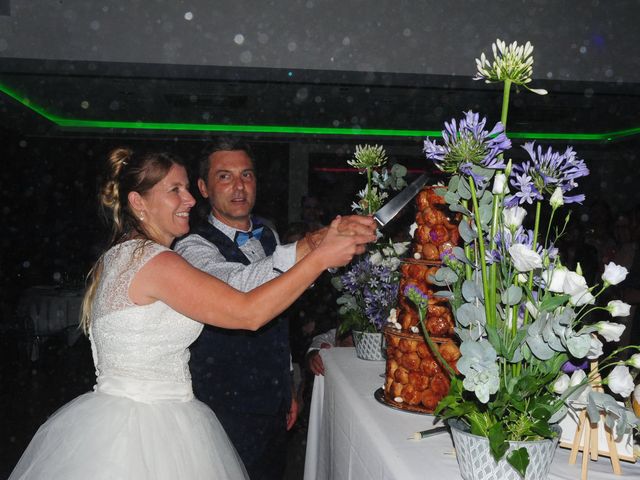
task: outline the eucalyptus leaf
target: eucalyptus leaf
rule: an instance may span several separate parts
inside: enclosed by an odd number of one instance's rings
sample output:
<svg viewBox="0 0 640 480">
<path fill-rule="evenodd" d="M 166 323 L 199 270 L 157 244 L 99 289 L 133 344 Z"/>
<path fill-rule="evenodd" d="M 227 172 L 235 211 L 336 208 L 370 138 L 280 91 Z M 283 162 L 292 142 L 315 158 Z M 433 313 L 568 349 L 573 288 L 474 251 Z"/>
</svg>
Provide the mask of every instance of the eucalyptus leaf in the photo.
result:
<svg viewBox="0 0 640 480">
<path fill-rule="evenodd" d="M 460 261 L 467 264 L 472 265 L 470 261 L 467 257 L 464 251 L 465 250 L 460 247 L 457 246 L 453 247 L 452 252 L 455 258 Z"/>
<path fill-rule="evenodd" d="M 461 305 L 456 312 L 456 318 L 461 325 L 467 327 L 471 324 L 477 324 L 486 325 L 486 317 L 485 312 L 483 308 L 472 303 L 466 303 Z"/>
<path fill-rule="evenodd" d="M 453 297 L 453 292 L 452 292 L 448 290 L 442 290 L 435 292 L 431 295 L 435 297 L 445 298 L 449 298 Z"/>
<path fill-rule="evenodd" d="M 567 339 L 567 348 L 571 354 L 576 358 L 584 358 L 588 353 L 590 348 L 591 342 L 591 337 L 588 333 L 583 335 L 576 335 L 571 337 Z"/>
<path fill-rule="evenodd" d="M 549 360 L 555 355 L 556 351 L 551 348 L 543 339 L 541 335 L 535 336 L 528 336 L 526 341 L 527 345 L 530 349 L 534 356 L 541 360 Z"/>
<path fill-rule="evenodd" d="M 465 280 L 462 285 L 462 289 L 461 289 L 463 297 L 467 302 L 472 302 L 478 298 L 477 293 L 476 285 L 474 281 L 470 280 Z"/>
<path fill-rule="evenodd" d="M 502 303 L 508 306 L 512 306 L 520 303 L 522 296 L 522 288 L 515 285 L 511 285 L 508 289 L 502 292 L 501 297 Z"/>
<path fill-rule="evenodd" d="M 468 182 L 469 181 L 465 178 L 461 178 L 461 179 L 458 185 L 457 192 L 459 196 L 463 199 L 467 200 L 471 199 L 471 191 Z"/>
<path fill-rule="evenodd" d="M 449 205 L 456 205 L 459 203 L 460 199 L 459 195 L 451 190 L 447 190 L 447 191 L 444 196 L 444 198 L 445 202 Z"/>
<path fill-rule="evenodd" d="M 460 177 L 457 175 L 453 175 L 455 176 L 452 176 L 448 184 L 448 190 L 454 192 L 456 192 L 460 181 Z"/>
<path fill-rule="evenodd" d="M 438 269 L 434 276 L 435 280 L 439 282 L 443 282 L 446 284 L 451 284 L 455 283 L 458 279 L 458 275 L 450 268 L 445 266 Z"/>
<path fill-rule="evenodd" d="M 486 191 L 483 195 L 479 202 L 481 204 L 486 204 L 491 205 L 493 201 L 493 195 L 490 191 Z"/>
<path fill-rule="evenodd" d="M 482 226 L 486 226 L 491 222 L 492 216 L 492 209 L 491 205 L 483 204 L 479 206 L 479 214 L 480 222 Z"/>
<path fill-rule="evenodd" d="M 458 228 L 460 235 L 465 243 L 469 243 L 477 237 L 476 232 L 472 230 L 468 223 L 463 221 L 459 224 Z"/>
<path fill-rule="evenodd" d="M 471 213 L 468 209 L 463 206 L 459 204 L 451 204 L 450 206 L 449 204 L 449 208 L 452 212 L 456 212 L 464 214 L 463 215 L 469 216 L 472 214 Z"/>
</svg>

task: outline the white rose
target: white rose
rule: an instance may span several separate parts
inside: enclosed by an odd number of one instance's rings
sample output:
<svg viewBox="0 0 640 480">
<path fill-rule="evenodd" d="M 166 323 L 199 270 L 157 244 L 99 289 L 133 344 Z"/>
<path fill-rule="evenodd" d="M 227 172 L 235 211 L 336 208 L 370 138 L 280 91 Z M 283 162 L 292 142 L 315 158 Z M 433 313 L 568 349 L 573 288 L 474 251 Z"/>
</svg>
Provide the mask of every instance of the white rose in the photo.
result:
<svg viewBox="0 0 640 480">
<path fill-rule="evenodd" d="M 606 285 L 616 285 L 623 281 L 626 277 L 628 273 L 627 269 L 612 262 L 611 262 L 606 265 L 601 278 L 602 278 Z"/>
<path fill-rule="evenodd" d="M 497 173 L 494 178 L 494 182 L 493 186 L 492 193 L 496 195 L 509 193 L 509 189 L 507 183 L 507 176 L 503 173 Z"/>
<path fill-rule="evenodd" d="M 609 322 L 605 321 L 601 321 L 594 324 L 594 325 L 599 333 L 606 341 L 611 342 L 618 342 L 622 333 L 625 329 L 625 325 L 618 323 Z"/>
<path fill-rule="evenodd" d="M 630 375 L 628 367 L 621 365 L 617 365 L 611 372 L 607 378 L 607 383 L 612 392 L 620 395 L 624 398 L 627 398 L 634 390 L 634 384 L 632 376 Z"/>
<path fill-rule="evenodd" d="M 630 305 L 626 303 L 619 300 L 613 300 L 608 303 L 606 309 L 609 311 L 612 317 L 624 317 L 629 316 L 630 312 Z"/>
<path fill-rule="evenodd" d="M 542 268 L 542 260 L 539 254 L 527 246 L 522 244 L 514 244 L 509 247 L 509 252 L 512 258 L 514 266 L 519 272 L 527 272 L 537 268 Z"/>
<path fill-rule="evenodd" d="M 553 392 L 561 395 L 568 389 L 570 382 L 570 378 L 566 373 L 562 373 L 556 380 L 553 384 L 552 388 Z"/>
<path fill-rule="evenodd" d="M 527 213 L 525 209 L 521 207 L 518 206 L 510 208 L 505 208 L 502 212 L 502 217 L 504 226 L 511 230 L 514 230 L 521 226 L 524 219 Z"/>
<path fill-rule="evenodd" d="M 546 284 L 546 290 L 556 293 L 564 293 L 563 286 L 566 275 L 569 270 L 565 267 L 561 266 L 557 266 L 554 268 L 548 270 L 542 273 L 542 278 Z"/>
<path fill-rule="evenodd" d="M 551 207 L 555 210 L 556 209 L 564 204 L 563 194 L 561 188 L 557 186 L 550 198 L 550 203 Z"/>
<path fill-rule="evenodd" d="M 595 335 L 591 335 L 591 341 L 588 353 L 587 354 L 587 359 L 592 360 L 598 359 L 603 353 L 603 345 L 601 341 Z"/>
<path fill-rule="evenodd" d="M 637 353 L 632 355 L 626 363 L 634 368 L 639 369 L 640 369 L 640 353 Z"/>
</svg>

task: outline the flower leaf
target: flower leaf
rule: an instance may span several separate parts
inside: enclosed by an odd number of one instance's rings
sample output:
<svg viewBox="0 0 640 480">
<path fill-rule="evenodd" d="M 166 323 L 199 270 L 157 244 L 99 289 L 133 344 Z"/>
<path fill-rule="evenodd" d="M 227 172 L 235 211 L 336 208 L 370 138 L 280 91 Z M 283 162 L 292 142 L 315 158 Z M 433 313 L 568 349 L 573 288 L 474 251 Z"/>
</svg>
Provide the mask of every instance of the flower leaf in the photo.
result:
<svg viewBox="0 0 640 480">
<path fill-rule="evenodd" d="M 464 179 L 461 179 L 458 185 L 457 192 L 460 197 L 465 200 L 467 200 L 471 199 L 471 191 L 467 179 L 463 178 Z"/>
<path fill-rule="evenodd" d="M 456 312 L 456 317 L 459 323 L 463 326 L 467 327 L 471 324 L 478 324 L 485 325 L 486 323 L 485 309 L 472 303 L 464 303 Z"/>
<path fill-rule="evenodd" d="M 571 297 L 568 295 L 554 295 L 548 292 L 546 292 L 541 301 L 538 307 L 538 311 L 554 311 L 558 307 L 565 304 Z"/>
<path fill-rule="evenodd" d="M 501 423 L 497 422 L 489 428 L 488 437 L 491 451 L 492 455 L 496 461 L 500 460 L 504 456 L 508 449 L 509 445 L 507 439 L 506 434 Z"/>
<path fill-rule="evenodd" d="M 529 464 L 529 454 L 526 448 L 522 447 L 521 448 L 514 450 L 507 456 L 507 460 L 510 465 L 524 478 L 526 470 Z"/>
<path fill-rule="evenodd" d="M 460 198 L 458 194 L 453 191 L 449 190 L 448 189 L 444 196 L 444 198 L 445 202 L 449 205 L 457 205 L 460 200 Z"/>
<path fill-rule="evenodd" d="M 471 280 L 465 280 L 462 285 L 462 289 L 461 289 L 463 297 L 467 302 L 472 302 L 479 298 L 477 291 L 476 283 Z"/>
</svg>

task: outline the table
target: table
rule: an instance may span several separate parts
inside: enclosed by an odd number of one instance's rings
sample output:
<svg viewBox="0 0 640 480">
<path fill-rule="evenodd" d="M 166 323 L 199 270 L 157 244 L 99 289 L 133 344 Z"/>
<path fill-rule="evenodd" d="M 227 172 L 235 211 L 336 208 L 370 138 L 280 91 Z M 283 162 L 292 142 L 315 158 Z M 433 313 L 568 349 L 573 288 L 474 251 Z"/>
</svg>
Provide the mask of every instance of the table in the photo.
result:
<svg viewBox="0 0 640 480">
<path fill-rule="evenodd" d="M 450 434 L 444 433 L 418 441 L 407 439 L 414 432 L 432 428 L 435 417 L 396 410 L 376 401 L 373 394 L 383 383 L 384 361 L 374 362 L 357 359 L 354 348 L 334 348 L 321 350 L 326 376 L 316 376 L 311 403 L 304 476 L 304 480 L 410 480 L 414 479 L 459 480 L 460 475 Z M 640 478 L 640 463 L 622 462 L 623 477 L 614 475 L 608 458 L 601 457 L 597 462 L 591 462 L 589 468 L 589 480 L 619 480 Z M 568 465 L 569 450 L 559 448 L 555 455 L 550 476 L 550 480 L 575 480 L 580 478 L 581 453 L 575 465 Z"/>
<path fill-rule="evenodd" d="M 32 339 L 31 352 L 31 358 L 35 361 L 38 357 L 38 345 L 42 337 L 61 333 L 65 333 L 67 337 L 67 343 L 72 346 L 82 333 L 78 328 L 80 312 L 84 293 L 82 290 L 68 289 L 51 286 L 37 286 L 26 289 L 22 294 L 19 300 L 17 310 L 18 315 L 25 320 L 25 328 Z"/>
</svg>

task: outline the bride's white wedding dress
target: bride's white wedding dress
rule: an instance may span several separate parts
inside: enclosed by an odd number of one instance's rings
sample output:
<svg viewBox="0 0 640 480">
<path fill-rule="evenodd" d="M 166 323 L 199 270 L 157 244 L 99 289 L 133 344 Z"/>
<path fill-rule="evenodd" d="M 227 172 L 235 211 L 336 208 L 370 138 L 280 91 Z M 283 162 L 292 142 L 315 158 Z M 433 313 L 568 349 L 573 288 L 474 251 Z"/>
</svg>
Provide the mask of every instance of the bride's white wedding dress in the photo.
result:
<svg viewBox="0 0 640 480">
<path fill-rule="evenodd" d="M 188 479 L 246 479 L 245 470 L 226 434 L 212 411 L 193 396 L 188 365 L 189 355 L 188 347 L 199 335 L 202 325 L 176 312 L 160 301 L 146 306 L 137 306 L 129 299 L 128 288 L 135 273 L 155 255 L 168 249 L 156 244 L 133 240 L 114 247 L 105 255 L 103 272 L 94 301 L 90 338 L 97 379 L 94 391 L 78 397 L 58 410 L 40 427 L 12 473 L 9 480 L 26 479 L 69 480 L 105 479 L 166 480 Z"/>
</svg>

